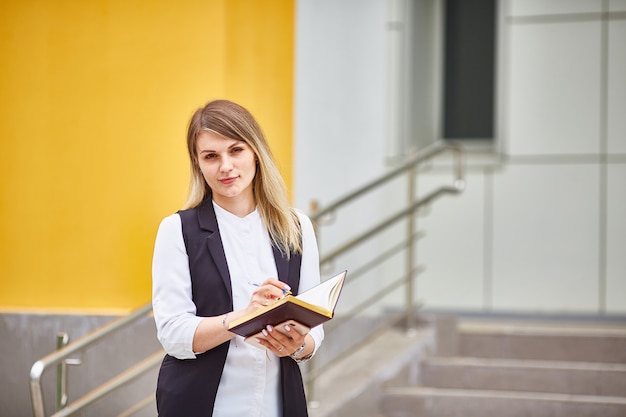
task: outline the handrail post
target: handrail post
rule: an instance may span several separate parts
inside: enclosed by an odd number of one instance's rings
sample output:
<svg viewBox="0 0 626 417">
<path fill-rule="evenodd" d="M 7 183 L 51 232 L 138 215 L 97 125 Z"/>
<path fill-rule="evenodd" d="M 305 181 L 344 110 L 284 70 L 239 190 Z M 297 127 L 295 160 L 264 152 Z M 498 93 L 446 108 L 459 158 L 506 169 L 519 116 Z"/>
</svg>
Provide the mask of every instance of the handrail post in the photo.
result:
<svg viewBox="0 0 626 417">
<path fill-rule="evenodd" d="M 67 392 L 67 363 L 64 361 L 60 361 L 57 366 L 57 386 L 56 407 L 56 411 L 58 411 L 65 407 L 67 404 L 68 397 Z M 64 332 L 59 332 L 57 335 L 57 350 L 62 348 L 69 343 L 69 337 L 68 333 Z"/>
<path fill-rule="evenodd" d="M 317 200 L 311 200 L 309 203 L 309 209 L 310 217 L 314 218 L 319 209 L 319 204 Z M 313 221 L 313 227 L 316 234 L 318 233 L 318 229 L 319 229 L 318 225 L 318 221 Z"/>
<path fill-rule="evenodd" d="M 413 236 L 415 225 L 415 209 L 409 213 L 407 220 L 407 233 L 408 243 L 406 259 L 406 279 L 405 302 L 405 310 L 406 330 L 408 334 L 414 330 L 414 309 L 413 305 L 414 289 L 413 273 L 414 269 L 414 256 L 415 248 Z M 416 189 L 415 191 L 417 170 L 414 165 L 407 171 L 408 175 L 407 183 L 408 187 L 407 193 L 409 202 L 409 206 L 412 206 L 415 200 Z"/>
<path fill-rule="evenodd" d="M 44 363 L 40 360 L 33 364 L 33 367 L 31 368 L 30 381 L 30 388 L 32 401 L 33 413 L 34 417 L 45 417 L 45 410 L 42 390 L 41 385 L 41 377 L 45 367 Z"/>
<path fill-rule="evenodd" d="M 81 359 L 64 358 L 57 365 L 57 392 L 56 411 L 59 411 L 67 406 L 69 397 L 68 394 L 68 380 L 67 365 L 81 365 Z M 69 335 L 65 332 L 59 332 L 57 335 L 57 351 L 69 344 Z"/>
</svg>

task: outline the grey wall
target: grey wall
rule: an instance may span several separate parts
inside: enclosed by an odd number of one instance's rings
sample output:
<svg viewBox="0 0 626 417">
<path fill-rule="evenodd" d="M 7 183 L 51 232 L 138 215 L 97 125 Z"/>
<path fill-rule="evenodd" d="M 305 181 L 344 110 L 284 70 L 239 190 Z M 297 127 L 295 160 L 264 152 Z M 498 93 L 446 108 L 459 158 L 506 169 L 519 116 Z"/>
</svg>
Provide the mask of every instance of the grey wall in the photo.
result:
<svg viewBox="0 0 626 417">
<path fill-rule="evenodd" d="M 100 326 L 117 318 L 113 316 L 58 315 L 52 314 L 5 314 L 0 314 L 0 367 L 2 371 L 3 387 L 0 391 L 0 417 L 21 417 L 33 415 L 29 387 L 29 378 L 31 367 L 35 362 L 56 349 L 56 336 L 58 332 L 67 332 L 71 340 L 75 340 Z M 151 317 L 145 317 L 129 328 L 116 332 L 106 343 L 93 345 L 76 357 L 82 360 L 82 365 L 68 367 L 68 391 L 71 402 L 110 379 L 137 362 L 160 349 L 156 336 L 154 322 Z M 148 395 L 153 395 L 156 384 L 156 370 L 123 388 L 119 393 L 113 394 L 107 399 L 106 404 L 96 404 L 83 415 L 108 417 L 118 414 Z M 56 366 L 44 372 L 42 379 L 47 416 L 54 412 L 56 393 Z M 142 411 L 147 414 L 136 415 L 155 415 L 154 407 Z"/>
</svg>

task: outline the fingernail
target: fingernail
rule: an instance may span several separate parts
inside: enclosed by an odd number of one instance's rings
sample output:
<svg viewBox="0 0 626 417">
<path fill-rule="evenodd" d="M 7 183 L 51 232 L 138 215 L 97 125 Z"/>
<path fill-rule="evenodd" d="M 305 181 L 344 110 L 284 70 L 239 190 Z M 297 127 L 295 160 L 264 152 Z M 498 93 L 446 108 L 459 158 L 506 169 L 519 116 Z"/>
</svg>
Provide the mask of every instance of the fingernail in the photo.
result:
<svg viewBox="0 0 626 417">
<path fill-rule="evenodd" d="M 271 325 L 267 325 L 267 329 L 270 333 L 271 331 L 272 333 L 273 329 Z"/>
<path fill-rule="evenodd" d="M 262 332 L 264 336 L 268 336 L 268 332 L 264 329 L 263 328 Z"/>
<path fill-rule="evenodd" d="M 291 327 L 289 325 L 285 325 L 285 329 L 287 332 L 291 331 Z"/>
</svg>

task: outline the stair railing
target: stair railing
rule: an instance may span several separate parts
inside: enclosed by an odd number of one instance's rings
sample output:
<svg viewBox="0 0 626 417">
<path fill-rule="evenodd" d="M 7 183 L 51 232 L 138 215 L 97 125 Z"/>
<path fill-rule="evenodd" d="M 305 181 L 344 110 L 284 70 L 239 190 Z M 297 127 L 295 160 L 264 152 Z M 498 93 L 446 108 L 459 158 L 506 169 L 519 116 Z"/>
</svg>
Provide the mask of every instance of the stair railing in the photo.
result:
<svg viewBox="0 0 626 417">
<path fill-rule="evenodd" d="M 338 210 L 349 203 L 371 192 L 403 174 L 408 174 L 407 193 L 409 205 L 401 210 L 358 235 L 353 237 L 336 248 L 320 257 L 320 265 L 328 264 L 338 257 L 353 249 L 364 241 L 375 236 L 397 222 L 403 219 L 408 219 L 406 236 L 415 237 L 413 217 L 418 208 L 428 204 L 446 194 L 457 194 L 463 191 L 465 187 L 463 157 L 462 147 L 450 142 L 439 141 L 426 148 L 403 165 L 375 180 L 363 186 L 323 208 L 319 210 L 317 201 L 311 201 L 311 219 L 316 226 L 316 233 L 320 233 L 320 226 L 327 225 L 323 218 L 329 217 L 334 218 Z M 416 178 L 418 165 L 428 162 L 434 157 L 445 152 L 452 152 L 455 158 L 454 163 L 454 180 L 452 184 L 439 187 L 419 199 L 415 198 Z M 415 261 L 412 250 L 414 239 L 409 238 L 407 242 L 409 257 L 406 268 L 406 292 L 405 315 L 407 331 L 414 326 L 413 319 L 414 315 L 413 302 L 413 272 L 415 268 Z"/>
<path fill-rule="evenodd" d="M 34 417 L 45 417 L 45 409 L 41 379 L 44 372 L 51 367 L 57 365 L 57 402 L 56 411 L 51 417 L 61 417 L 75 414 L 114 390 L 139 377 L 160 363 L 164 355 L 164 351 L 158 351 L 72 403 L 67 405 L 67 375 L 63 368 L 68 364 L 78 364 L 71 357 L 97 342 L 151 314 L 152 310 L 151 304 L 147 304 L 129 314 L 104 325 L 68 344 L 65 336 L 63 346 L 34 363 L 30 372 L 30 388 L 33 413 Z"/>
<path fill-rule="evenodd" d="M 402 220 L 406 220 L 406 231 L 404 240 L 390 249 L 373 257 L 367 256 L 368 262 L 356 270 L 351 270 L 346 284 L 353 282 L 374 266 L 402 251 L 406 253 L 403 277 L 377 288 L 374 294 L 362 300 L 325 326 L 326 334 L 329 335 L 371 306 L 384 296 L 404 285 L 404 325 L 407 333 L 415 332 L 414 278 L 421 268 L 417 266 L 415 252 L 415 240 L 423 235 L 414 229 L 417 210 L 444 195 L 461 193 L 465 189 L 463 152 L 460 146 L 451 142 L 439 141 L 425 148 L 401 166 L 368 183 L 325 207 L 320 209 L 316 201 L 311 201 L 310 216 L 316 229 L 316 233 L 320 242 L 320 228 L 335 221 L 337 211 L 358 199 L 368 195 L 401 175 L 406 175 L 408 205 L 374 225 L 360 232 L 326 253 L 321 252 L 320 263 L 322 268 L 351 251 L 355 250 L 357 246 L 387 230 Z M 441 186 L 419 198 L 415 197 L 418 168 L 423 163 L 430 162 L 435 157 L 448 152 L 453 154 L 454 179 L 451 184 Z M 319 358 L 315 357 L 308 363 L 306 377 L 307 394 L 313 406 L 316 402 L 316 393 L 315 382 L 323 371 L 318 363 Z M 345 346 L 343 350 L 339 349 L 333 354 L 332 361 L 351 354 L 351 346 Z M 388 321 L 397 320 L 392 317 Z"/>
</svg>

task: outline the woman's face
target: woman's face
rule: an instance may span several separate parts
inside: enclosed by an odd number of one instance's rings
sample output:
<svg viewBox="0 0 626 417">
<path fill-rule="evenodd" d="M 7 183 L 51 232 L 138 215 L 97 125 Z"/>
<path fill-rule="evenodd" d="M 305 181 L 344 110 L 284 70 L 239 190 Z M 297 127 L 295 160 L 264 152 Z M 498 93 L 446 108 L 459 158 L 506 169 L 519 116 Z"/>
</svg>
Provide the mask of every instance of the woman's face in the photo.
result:
<svg viewBox="0 0 626 417">
<path fill-rule="evenodd" d="M 225 137 L 211 131 L 203 131 L 198 136 L 196 144 L 198 163 L 205 180 L 212 191 L 213 198 L 217 204 L 224 208 L 229 209 L 233 203 L 254 204 L 254 197 L 252 187 L 252 182 L 256 173 L 256 157 L 252 149 L 246 142 Z"/>
</svg>

